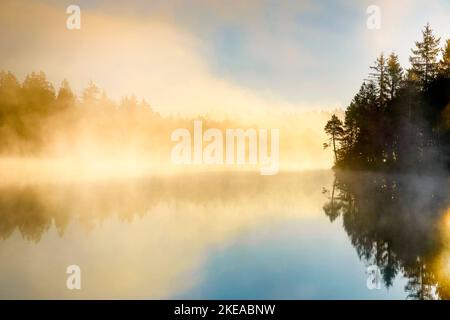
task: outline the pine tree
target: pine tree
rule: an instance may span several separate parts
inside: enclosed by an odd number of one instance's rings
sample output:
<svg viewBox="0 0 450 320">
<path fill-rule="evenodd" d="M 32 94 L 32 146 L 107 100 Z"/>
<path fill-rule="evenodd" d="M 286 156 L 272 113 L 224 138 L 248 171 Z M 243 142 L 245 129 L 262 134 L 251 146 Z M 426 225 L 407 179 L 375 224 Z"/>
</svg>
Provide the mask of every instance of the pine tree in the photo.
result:
<svg viewBox="0 0 450 320">
<path fill-rule="evenodd" d="M 428 22 L 422 32 L 422 41 L 415 41 L 416 48 L 411 50 L 413 55 L 409 58 L 412 66 L 411 72 L 413 73 L 412 78 L 418 78 L 422 88 L 426 88 L 430 82 L 436 77 L 438 70 L 438 63 L 437 58 L 440 51 L 439 45 L 440 41 L 440 38 L 436 38 Z"/>
<path fill-rule="evenodd" d="M 440 73 L 441 74 L 445 77 L 450 77 L 450 39 L 448 39 L 447 41 L 446 39 L 446 44 L 443 50 L 443 55 L 442 60 L 441 60 L 439 65 Z"/>
<path fill-rule="evenodd" d="M 326 133 L 330 136 L 330 141 L 333 148 L 333 150 L 335 158 L 335 162 L 336 164 L 338 159 L 337 152 L 338 152 L 337 147 L 337 142 L 341 140 L 343 136 L 344 132 L 343 125 L 342 121 L 335 115 L 332 116 L 332 117 L 327 123 L 324 129 Z M 324 148 L 327 148 L 331 145 L 328 143 L 324 143 Z"/>
<path fill-rule="evenodd" d="M 382 52 L 379 57 L 375 60 L 375 66 L 369 67 L 374 71 L 368 75 L 372 80 L 375 86 L 377 95 L 378 105 L 381 108 L 385 107 L 389 97 L 388 94 L 388 74 L 387 69 L 386 60 Z"/>
<path fill-rule="evenodd" d="M 72 107 L 75 103 L 75 96 L 71 89 L 69 84 L 67 80 L 65 78 L 62 82 L 56 98 L 57 106 L 61 108 Z"/>
<path fill-rule="evenodd" d="M 5 109 L 15 106 L 19 104 L 20 93 L 21 87 L 17 79 L 13 74 L 9 72 L 5 72 L 1 71 L 0 74 L 0 116 L 5 113 L 5 115 L 10 111 Z"/>
<path fill-rule="evenodd" d="M 31 112 L 41 113 L 44 114 L 51 111 L 53 109 L 53 105 L 55 98 L 55 91 L 52 85 L 48 80 L 44 72 L 40 71 L 41 72 L 32 72 L 31 74 L 27 75 L 22 85 L 23 94 L 22 98 L 25 103 L 25 107 Z"/>
<path fill-rule="evenodd" d="M 100 96 L 101 93 L 99 88 L 91 81 L 90 81 L 88 85 L 84 90 L 82 95 L 83 101 L 84 104 L 88 106 L 96 106 L 99 104 Z"/>
<path fill-rule="evenodd" d="M 400 88 L 403 77 L 403 70 L 398 60 L 398 56 L 394 53 L 392 52 L 389 56 L 387 62 L 388 85 L 387 85 L 391 101 L 394 97 L 395 97 L 397 92 Z"/>
</svg>

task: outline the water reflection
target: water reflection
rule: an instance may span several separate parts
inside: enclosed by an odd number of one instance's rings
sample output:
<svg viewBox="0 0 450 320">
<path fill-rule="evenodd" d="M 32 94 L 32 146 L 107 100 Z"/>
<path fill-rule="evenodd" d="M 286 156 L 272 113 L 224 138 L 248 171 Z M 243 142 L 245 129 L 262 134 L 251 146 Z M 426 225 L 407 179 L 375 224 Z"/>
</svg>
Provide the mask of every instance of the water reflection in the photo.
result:
<svg viewBox="0 0 450 320">
<path fill-rule="evenodd" d="M 450 298 L 449 275 L 450 250 L 448 250 L 449 230 L 447 209 L 448 205 L 448 178 L 362 173 L 348 173 L 338 172 L 331 189 L 323 191 L 330 197 L 322 209 L 332 222 L 341 217 L 344 228 L 360 259 L 368 265 L 379 266 L 385 287 L 391 287 L 397 274 L 402 273 L 407 279 L 405 290 L 409 299 L 446 299 Z"/>
<path fill-rule="evenodd" d="M 280 205 L 284 208 L 300 207 L 306 212 L 314 206 L 311 200 L 318 200 L 316 183 L 328 184 L 331 175 L 326 171 L 300 174 L 280 174 L 274 178 L 262 176 L 256 173 L 210 173 L 167 176 L 154 176 L 150 178 L 140 179 L 85 183 L 14 186 L 9 185 L 0 187 L 0 238 L 7 239 L 17 228 L 24 239 L 37 243 L 53 224 L 62 237 L 69 222 L 75 220 L 80 223 L 88 230 L 99 224 L 106 219 L 116 216 L 123 222 L 131 222 L 135 218 L 151 213 L 154 208 L 162 203 L 170 205 L 181 211 L 190 205 L 213 209 L 229 208 L 226 219 L 231 221 L 235 218 L 236 212 L 260 208 L 271 209 Z M 312 193 L 317 195 L 311 199 L 307 199 Z"/>
<path fill-rule="evenodd" d="M 228 241 L 248 232 L 287 219 L 299 219 L 320 214 L 320 205 L 325 199 L 319 186 L 330 184 L 333 178 L 329 171 L 298 174 L 280 174 L 275 177 L 265 177 L 255 173 L 211 173 L 153 177 L 137 180 L 120 180 L 94 183 L 5 186 L 0 189 L 0 254 L 0 298 L 168 298 L 197 285 L 201 281 L 203 272 L 199 271 L 211 249 L 225 246 Z M 78 292 L 65 289 L 65 267 L 71 264 L 79 264 L 83 273 L 82 290 Z"/>
<path fill-rule="evenodd" d="M 334 173 L 330 171 L 282 173 L 275 176 L 261 176 L 257 173 L 198 173 L 168 176 L 154 176 L 140 179 L 71 183 L 0 185 L 0 298 L 273 298 L 295 299 L 300 298 L 412 298 L 416 299 L 449 298 L 450 260 L 450 216 L 448 212 L 448 182 L 446 178 L 391 175 Z M 366 265 L 379 265 L 386 290 L 368 290 L 366 286 Z M 66 266 L 76 264 L 82 268 L 82 291 L 66 290 Z"/>
</svg>

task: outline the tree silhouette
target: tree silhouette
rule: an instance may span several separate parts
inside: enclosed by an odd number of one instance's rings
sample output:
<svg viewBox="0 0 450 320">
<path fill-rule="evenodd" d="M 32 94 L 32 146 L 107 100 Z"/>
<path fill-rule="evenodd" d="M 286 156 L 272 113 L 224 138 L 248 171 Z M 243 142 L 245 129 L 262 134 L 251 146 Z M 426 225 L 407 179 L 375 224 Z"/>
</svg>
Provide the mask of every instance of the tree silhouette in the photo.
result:
<svg viewBox="0 0 450 320">
<path fill-rule="evenodd" d="M 74 106 L 76 98 L 70 87 L 69 82 L 65 78 L 62 82 L 60 87 L 56 98 L 56 102 L 57 106 L 64 109 L 69 108 Z"/>
<path fill-rule="evenodd" d="M 99 88 L 91 81 L 90 81 L 88 85 L 84 90 L 82 94 L 82 99 L 83 103 L 87 106 L 94 107 L 98 105 L 101 96 L 101 92 Z"/>
<path fill-rule="evenodd" d="M 335 115 L 332 116 L 332 117 L 327 123 L 325 127 L 325 131 L 330 137 L 330 142 L 334 153 L 336 163 L 338 159 L 337 150 L 337 145 L 341 139 L 344 133 L 342 121 Z M 324 143 L 324 148 L 329 148 L 330 144 Z"/>
<path fill-rule="evenodd" d="M 388 89 L 390 97 L 391 100 L 395 98 L 397 92 L 400 88 L 403 77 L 403 70 L 399 62 L 398 57 L 396 54 L 392 52 L 389 56 L 387 62 L 388 85 Z"/>
<path fill-rule="evenodd" d="M 375 62 L 375 65 L 370 68 L 374 71 L 369 75 L 373 81 L 376 88 L 376 92 L 378 97 L 377 99 L 379 108 L 384 108 L 389 98 L 388 88 L 389 82 L 387 66 L 387 63 L 383 53 L 382 52 Z"/>
<path fill-rule="evenodd" d="M 442 76 L 446 77 L 450 77 L 450 39 L 448 39 L 443 50 L 443 55 L 439 65 L 439 71 Z"/>
<path fill-rule="evenodd" d="M 425 27 L 422 32 L 422 41 L 415 42 L 416 48 L 412 49 L 412 56 L 410 57 L 410 61 L 412 66 L 411 73 L 420 81 L 422 88 L 426 88 L 430 81 L 431 81 L 436 77 L 438 70 L 438 63 L 437 58 L 440 51 L 439 44 L 441 39 L 435 37 L 429 23 Z"/>
<path fill-rule="evenodd" d="M 324 129 L 334 143 L 335 167 L 360 170 L 364 169 L 388 171 L 418 171 L 443 170 L 450 167 L 450 73 L 450 54 L 449 41 L 443 51 L 443 60 L 438 61 L 440 39 L 435 36 L 429 24 L 422 30 L 422 40 L 416 42 L 416 48 L 412 50 L 411 65 L 405 76 L 396 53 L 391 53 L 387 59 L 381 53 L 370 68 L 369 79 L 363 82 L 358 93 L 353 98 L 345 113 L 345 118 L 342 126 L 333 117 Z"/>
</svg>

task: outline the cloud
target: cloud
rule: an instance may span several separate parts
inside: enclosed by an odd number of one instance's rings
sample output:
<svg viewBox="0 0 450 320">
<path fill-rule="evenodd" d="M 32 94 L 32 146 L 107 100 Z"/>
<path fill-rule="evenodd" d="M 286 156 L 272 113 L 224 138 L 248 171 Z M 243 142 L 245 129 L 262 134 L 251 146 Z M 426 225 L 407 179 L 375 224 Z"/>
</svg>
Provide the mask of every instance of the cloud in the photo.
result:
<svg viewBox="0 0 450 320">
<path fill-rule="evenodd" d="M 381 10 L 381 30 L 369 30 L 363 27 L 359 32 L 358 37 L 366 50 L 366 55 L 371 57 L 371 63 L 382 50 L 386 54 L 394 51 L 399 54 L 400 60 L 402 64 L 405 68 L 409 67 L 409 57 L 415 42 L 421 39 L 421 31 L 428 21 L 437 35 L 446 38 L 450 36 L 450 28 L 447 15 L 448 9 L 448 4 L 440 0 L 431 2 L 422 0 L 401 0 L 397 1 L 379 0 L 374 3 L 379 5 Z M 367 1 L 361 5 L 369 5 L 372 1 Z"/>
<path fill-rule="evenodd" d="M 0 67 L 19 71 L 23 75 L 33 69 L 44 69 L 56 82 L 67 76 L 79 91 L 92 78 L 114 96 L 134 93 L 149 100 L 155 108 L 167 113 L 207 112 L 220 115 L 241 113 L 253 117 L 263 110 L 328 108 L 343 107 L 349 102 L 368 72 L 368 68 L 380 51 L 397 51 L 404 66 L 408 65 L 409 50 L 420 36 L 420 30 L 428 20 L 439 34 L 447 38 L 450 32 L 446 14 L 449 5 L 444 1 L 400 0 L 395 2 L 386 0 L 354 2 L 349 0 L 329 1 L 287 1 L 255 0 L 236 2 L 196 0 L 187 2 L 179 0 L 163 1 L 136 0 L 131 2 L 81 0 L 83 26 L 81 31 L 71 32 L 65 29 L 66 7 L 70 1 L 47 0 L 43 2 L 6 0 L 1 3 L 0 34 L 2 38 Z M 382 10 L 382 30 L 375 31 L 366 29 L 367 5 L 379 4 Z"/>
<path fill-rule="evenodd" d="M 10 45 L 1 47 L 0 51 L 3 58 L 0 67 L 22 75 L 35 70 L 45 70 L 52 82 L 57 83 L 66 77 L 78 93 L 91 79 L 115 98 L 131 94 L 147 99 L 154 108 L 164 114 L 208 114 L 219 117 L 236 116 L 252 119 L 265 114 L 269 111 L 284 109 L 294 110 L 300 106 L 289 103 L 272 93 L 257 92 L 236 84 L 211 72 L 205 54 L 205 45 L 200 39 L 165 19 L 135 19 L 126 15 L 116 16 L 96 10 L 82 9 L 82 30 L 69 31 L 65 26 L 67 15 L 64 7 L 48 4 L 39 4 L 35 2 L 18 2 L 6 1 L 0 5 L 1 17 L 0 21 L 1 37 Z M 290 55 L 295 54 L 295 49 L 286 52 Z M 231 19 L 224 11 L 224 18 Z"/>
</svg>

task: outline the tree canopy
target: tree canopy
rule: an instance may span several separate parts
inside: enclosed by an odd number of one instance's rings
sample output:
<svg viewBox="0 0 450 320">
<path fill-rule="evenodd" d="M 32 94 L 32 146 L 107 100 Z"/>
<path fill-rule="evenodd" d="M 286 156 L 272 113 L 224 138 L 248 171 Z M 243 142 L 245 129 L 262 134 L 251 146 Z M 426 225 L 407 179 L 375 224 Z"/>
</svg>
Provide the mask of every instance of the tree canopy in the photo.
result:
<svg viewBox="0 0 450 320">
<path fill-rule="evenodd" d="M 374 170 L 393 170 L 397 171 L 426 170 L 449 167 L 450 145 L 450 40 L 447 40 L 443 48 L 439 47 L 440 39 L 434 35 L 431 25 L 427 24 L 422 31 L 422 39 L 416 42 L 410 58 L 411 66 L 406 70 L 401 66 L 397 55 L 393 51 L 387 58 L 382 52 L 370 68 L 369 77 L 364 82 L 346 110 L 344 120 L 340 126 L 334 117 L 326 124 L 325 131 L 333 140 L 334 132 L 342 132 L 336 141 L 335 166 L 339 168 Z M 334 130 L 330 131 L 332 125 Z"/>
</svg>

